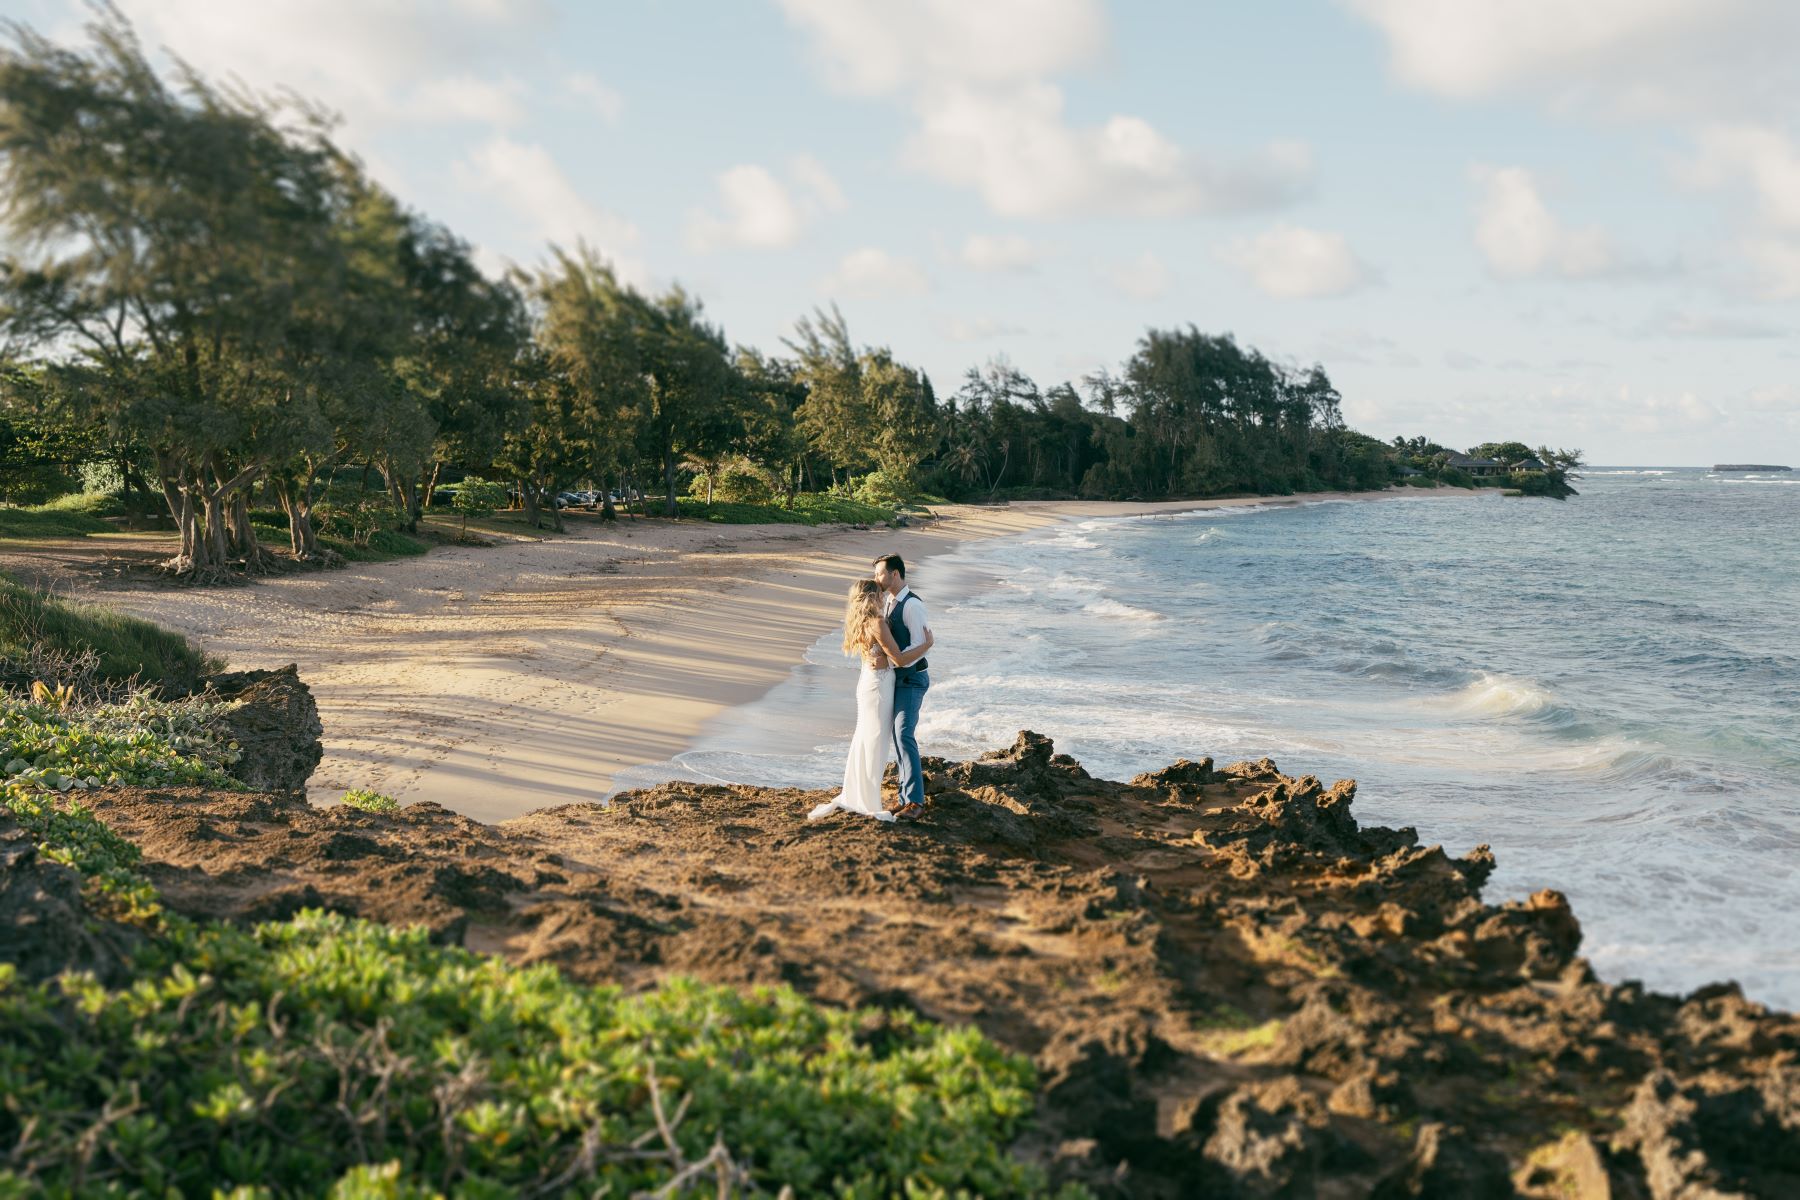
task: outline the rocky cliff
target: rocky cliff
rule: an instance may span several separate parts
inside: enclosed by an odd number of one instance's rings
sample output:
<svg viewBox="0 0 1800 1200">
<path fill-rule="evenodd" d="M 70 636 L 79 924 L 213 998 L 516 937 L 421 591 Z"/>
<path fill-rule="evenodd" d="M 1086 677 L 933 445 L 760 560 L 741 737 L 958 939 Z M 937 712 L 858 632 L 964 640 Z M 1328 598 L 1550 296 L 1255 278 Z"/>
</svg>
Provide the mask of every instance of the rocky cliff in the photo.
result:
<svg viewBox="0 0 1800 1200">
<path fill-rule="evenodd" d="M 724 983 L 785 982 L 825 1002 L 914 1010 L 944 1022 L 968 1022 L 1036 1060 L 1042 1077 L 1038 1129 L 1019 1150 L 1105 1195 L 1690 1197 L 1800 1195 L 1800 1021 L 1749 1002 L 1730 984 L 1676 998 L 1598 981 L 1578 953 L 1580 925 L 1558 892 L 1493 906 L 1480 897 L 1494 860 L 1484 847 L 1454 859 L 1406 829 L 1361 828 L 1350 813 L 1356 785 L 1282 775 L 1272 763 L 1183 763 L 1122 783 L 1094 779 L 1042 737 L 1023 732 L 1011 749 L 965 764 L 930 761 L 930 814 L 916 825 L 883 825 L 841 814 L 812 826 L 802 819 L 820 793 L 675 784 L 486 826 L 425 802 L 389 815 L 310 806 L 296 796 L 124 790 L 96 797 L 100 816 L 140 845 L 167 904 L 195 916 L 254 921 L 312 906 L 430 928 L 435 937 L 524 962 L 551 962 L 578 979 L 641 985 L 678 973 Z"/>
</svg>

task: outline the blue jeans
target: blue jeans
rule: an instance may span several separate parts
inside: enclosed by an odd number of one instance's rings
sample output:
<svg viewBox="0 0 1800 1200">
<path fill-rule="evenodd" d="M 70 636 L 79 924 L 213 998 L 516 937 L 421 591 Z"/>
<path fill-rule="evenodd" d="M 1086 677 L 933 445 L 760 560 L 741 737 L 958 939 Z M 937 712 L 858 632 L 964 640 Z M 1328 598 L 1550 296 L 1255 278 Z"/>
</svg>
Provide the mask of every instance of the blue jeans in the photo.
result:
<svg viewBox="0 0 1800 1200">
<path fill-rule="evenodd" d="M 929 686 L 928 672 L 920 672 L 896 679 L 894 695 L 893 741 L 897 766 L 899 795 L 902 802 L 923 805 L 925 797 L 923 777 L 916 733 L 921 707 Z"/>
</svg>

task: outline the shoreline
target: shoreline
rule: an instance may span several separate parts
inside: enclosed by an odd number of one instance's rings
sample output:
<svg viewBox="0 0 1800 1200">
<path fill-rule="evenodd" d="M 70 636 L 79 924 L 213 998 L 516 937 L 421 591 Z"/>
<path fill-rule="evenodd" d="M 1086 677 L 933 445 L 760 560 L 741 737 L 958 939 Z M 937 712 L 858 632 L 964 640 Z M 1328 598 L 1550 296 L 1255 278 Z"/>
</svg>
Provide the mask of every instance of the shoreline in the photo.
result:
<svg viewBox="0 0 1800 1200">
<path fill-rule="evenodd" d="M 81 599 L 107 603 L 181 632 L 240 670 L 296 664 L 317 700 L 325 728 L 325 755 L 307 791 L 314 804 L 331 803 L 351 787 L 384 792 L 402 803 L 428 799 L 479 821 L 505 821 L 545 807 L 606 797 L 617 771 L 669 760 L 693 746 L 715 720 L 768 694 L 840 615 L 844 586 L 875 555 L 892 549 L 916 565 L 975 541 L 1020 534 L 1065 520 L 1151 515 L 1228 507 L 1281 507 L 1323 502 L 1480 495 L 1459 490 L 1409 490 L 1160 502 L 1032 501 L 1000 507 L 948 506 L 929 524 L 900 529 L 594 522 L 562 537 L 437 550 L 422 558 L 272 578 L 245 589 L 85 592 Z"/>
</svg>

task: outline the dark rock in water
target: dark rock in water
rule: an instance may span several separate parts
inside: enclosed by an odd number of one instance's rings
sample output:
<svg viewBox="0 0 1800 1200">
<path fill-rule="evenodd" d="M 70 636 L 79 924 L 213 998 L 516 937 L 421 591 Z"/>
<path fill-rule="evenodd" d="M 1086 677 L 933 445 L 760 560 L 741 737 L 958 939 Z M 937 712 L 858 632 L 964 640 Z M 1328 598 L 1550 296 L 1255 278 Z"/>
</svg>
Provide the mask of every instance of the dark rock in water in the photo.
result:
<svg viewBox="0 0 1800 1200">
<path fill-rule="evenodd" d="M 90 794 L 97 815 L 138 844 L 166 906 L 191 917 L 249 921 L 316 907 L 429 929 L 433 938 L 633 990 L 678 974 L 731 985 L 787 984 L 826 1004 L 878 1008 L 860 1019 L 872 1046 L 899 1010 L 980 1030 L 1035 1063 L 1041 1085 L 1035 1125 L 1014 1149 L 1102 1197 L 1273 1196 L 1615 1197 L 1800 1196 L 1800 1022 L 1720 985 L 1679 998 L 1599 981 L 1579 954 L 1581 927 L 1560 892 L 1493 904 L 1481 896 L 1495 859 L 1485 846 L 1453 858 L 1408 830 L 1361 826 L 1352 812 L 1356 784 L 1283 775 L 1272 761 L 1180 764 L 1121 783 L 1093 778 L 1040 735 L 1023 731 L 1010 747 L 968 763 L 927 759 L 927 815 L 900 826 L 840 814 L 809 824 L 804 815 L 830 793 L 675 782 L 486 826 L 425 802 L 388 814 L 309 806 L 300 795 L 215 794 L 196 789 L 105 790 Z"/>
<path fill-rule="evenodd" d="M 40 856 L 35 838 L 21 826 L 8 809 L 0 805 L 0 963 L 11 963 L 25 982 L 37 982 L 67 970 L 90 971 L 105 984 L 119 986 L 130 978 L 126 959 L 142 938 L 128 927 L 101 920 L 90 911 L 82 895 L 81 877 L 75 870 Z"/>
<path fill-rule="evenodd" d="M 251 788 L 272 792 L 301 791 L 322 758 L 322 723 L 309 689 L 299 678 L 294 664 L 272 671 L 245 671 L 210 676 L 206 690 L 222 699 L 236 702 L 223 717 L 222 726 L 243 753 L 229 773 Z"/>
</svg>

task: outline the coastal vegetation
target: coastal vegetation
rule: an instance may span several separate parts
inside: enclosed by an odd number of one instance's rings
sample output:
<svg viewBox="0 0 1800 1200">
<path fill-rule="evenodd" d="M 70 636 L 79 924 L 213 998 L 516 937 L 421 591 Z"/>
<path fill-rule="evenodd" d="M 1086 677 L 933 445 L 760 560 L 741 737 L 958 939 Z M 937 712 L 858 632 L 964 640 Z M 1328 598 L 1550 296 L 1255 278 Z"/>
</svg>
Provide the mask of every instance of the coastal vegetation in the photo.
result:
<svg viewBox="0 0 1800 1200">
<path fill-rule="evenodd" d="M 423 551 L 422 522 L 466 477 L 502 481 L 526 523 L 563 528 L 559 492 L 585 484 L 602 519 L 632 504 L 668 517 L 698 513 L 718 519 L 801 511 L 801 496 L 829 496 L 886 510 L 927 497 L 981 501 L 1042 496 L 1140 499 L 1389 486 L 1419 469 L 1429 481 L 1464 482 L 1440 462 L 1416 468 L 1402 451 L 1345 427 L 1338 392 L 1323 366 L 1280 363 L 1224 334 L 1152 328 L 1117 369 L 1044 388 L 1002 360 L 972 367 L 951 395 L 885 345 L 858 342 L 835 307 L 800 317 L 778 355 L 733 344 L 685 289 L 642 292 L 587 246 L 547 246 L 541 266 L 489 278 L 457 234 L 401 204 L 332 140 L 330 116 L 301 100 L 218 86 L 184 65 L 162 78 L 122 17 L 108 8 L 95 17 L 85 47 L 64 47 L 15 22 L 0 56 L 0 193 L 12 250 L 0 265 L 0 500 L 37 509 L 0 509 L 0 536 L 82 536 L 113 517 L 169 526 L 180 540 L 167 568 L 192 580 L 271 569 L 278 557 L 318 564 Z M 1568 465 L 1546 464 L 1542 480 L 1509 483 L 1528 494 L 1555 494 Z"/>
<path fill-rule="evenodd" d="M 105 703 L 40 682 L 28 690 L 0 689 L 0 899 L 33 893 L 32 936 L 72 903 L 70 932 L 45 932 L 65 968 L 22 975 L 14 943 L 0 957 L 0 1196 L 125 1194 L 490 1196 L 731 1188 L 789 1184 L 807 1193 L 1030 1196 L 1047 1194 L 1042 1171 L 1014 1158 L 1009 1145 L 1031 1116 L 1036 1078 L 1029 1063 L 973 1031 L 884 1010 L 822 1007 L 786 988 L 729 989 L 674 978 L 637 994 L 573 981 L 551 965 L 523 968 L 440 943 L 429 931 L 312 910 L 249 925 L 194 920 L 170 910 L 145 871 L 142 851 L 96 815 L 93 798 L 121 788 L 202 788 L 217 795 L 247 794 L 222 716 L 234 704 L 205 694 L 169 701 L 141 691 Z M 357 820 L 389 820 L 399 807 L 390 797 L 359 789 L 342 798 Z M 116 961 L 84 963 L 82 953 L 97 946 L 125 947 Z M 80 883 L 76 896 L 63 895 L 55 871 L 67 869 Z"/>
</svg>

